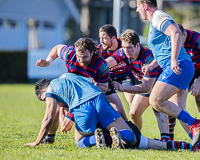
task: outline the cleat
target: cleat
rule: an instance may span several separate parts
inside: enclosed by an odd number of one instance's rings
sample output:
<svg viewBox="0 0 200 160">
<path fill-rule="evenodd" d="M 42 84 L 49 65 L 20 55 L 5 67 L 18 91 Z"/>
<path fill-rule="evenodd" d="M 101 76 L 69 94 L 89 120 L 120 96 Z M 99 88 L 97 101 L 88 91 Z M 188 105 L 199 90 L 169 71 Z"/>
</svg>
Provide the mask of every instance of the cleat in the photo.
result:
<svg viewBox="0 0 200 160">
<path fill-rule="evenodd" d="M 103 130 L 100 128 L 98 128 L 96 129 L 94 135 L 95 133 L 96 144 L 97 148 L 106 147 L 105 139 L 103 134 Z"/>
<path fill-rule="evenodd" d="M 43 144 L 53 144 L 54 142 L 54 136 L 53 138 L 49 138 L 45 137 L 41 142 Z"/>
<path fill-rule="evenodd" d="M 193 147 L 192 151 L 199 152 L 200 150 L 200 145 L 195 145 L 197 146 Z"/>
<path fill-rule="evenodd" d="M 192 133 L 193 137 L 192 144 L 192 146 L 195 146 L 200 140 L 200 120 L 198 119 L 196 119 L 194 123 L 190 126 L 190 129 Z"/>
<path fill-rule="evenodd" d="M 112 138 L 112 142 L 111 147 L 113 149 L 118 149 L 116 148 L 120 149 L 125 147 L 124 146 L 121 140 L 121 136 L 117 128 L 113 127 L 109 130 L 110 132 L 110 134 Z"/>
</svg>

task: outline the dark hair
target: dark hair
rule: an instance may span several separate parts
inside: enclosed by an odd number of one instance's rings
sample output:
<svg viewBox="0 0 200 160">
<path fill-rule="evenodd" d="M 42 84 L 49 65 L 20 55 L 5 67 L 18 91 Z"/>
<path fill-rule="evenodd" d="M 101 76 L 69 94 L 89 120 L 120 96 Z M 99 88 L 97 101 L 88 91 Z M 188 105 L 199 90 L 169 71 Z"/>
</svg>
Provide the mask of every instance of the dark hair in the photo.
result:
<svg viewBox="0 0 200 160">
<path fill-rule="evenodd" d="M 114 26 L 110 24 L 106 24 L 104 25 L 101 27 L 100 26 L 99 32 L 106 32 L 109 37 L 112 38 L 114 35 L 116 39 L 117 37 L 117 32 Z"/>
<path fill-rule="evenodd" d="M 183 34 L 185 30 L 183 26 L 181 24 L 177 23 L 178 26 L 182 33 Z"/>
<path fill-rule="evenodd" d="M 157 0 L 140 0 L 142 4 L 143 3 L 149 4 L 148 5 L 153 7 L 157 7 Z M 137 1 L 139 0 L 135 0 Z"/>
<path fill-rule="evenodd" d="M 131 29 L 128 29 L 124 31 L 121 35 L 121 40 L 126 42 L 131 43 L 132 43 L 135 47 L 137 43 L 140 43 L 139 34 L 138 36 L 137 32 Z"/>
<path fill-rule="evenodd" d="M 100 52 L 98 48 L 97 49 L 97 44 L 93 39 L 89 38 L 88 38 L 82 37 L 84 38 L 79 38 L 75 43 L 75 47 L 78 48 L 78 49 L 80 52 L 84 52 L 86 49 L 89 50 L 90 54 L 93 50 L 95 54 L 100 55 Z"/>
<path fill-rule="evenodd" d="M 48 87 L 49 84 L 51 80 L 47 79 L 42 79 L 38 81 L 35 83 L 35 93 L 37 97 L 40 101 L 44 101 L 41 99 L 41 92 L 42 94 L 41 90 Z"/>
</svg>

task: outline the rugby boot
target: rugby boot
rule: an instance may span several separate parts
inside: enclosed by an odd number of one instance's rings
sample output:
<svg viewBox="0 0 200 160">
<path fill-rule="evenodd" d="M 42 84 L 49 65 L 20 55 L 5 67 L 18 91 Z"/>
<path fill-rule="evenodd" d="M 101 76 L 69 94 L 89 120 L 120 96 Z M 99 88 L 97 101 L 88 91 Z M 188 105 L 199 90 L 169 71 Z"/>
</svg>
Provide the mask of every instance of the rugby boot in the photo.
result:
<svg viewBox="0 0 200 160">
<path fill-rule="evenodd" d="M 190 126 L 190 130 L 191 130 L 193 137 L 192 144 L 193 148 L 200 140 L 200 120 L 198 119 L 196 119 L 194 123 Z"/>
<path fill-rule="evenodd" d="M 112 138 L 112 142 L 111 147 L 113 149 L 120 149 L 124 148 L 124 146 L 121 140 L 121 136 L 117 128 L 113 127 L 109 130 L 110 132 L 110 134 Z"/>
<path fill-rule="evenodd" d="M 106 147 L 105 139 L 103 134 L 103 130 L 100 128 L 98 128 L 96 129 L 94 135 L 95 133 L 96 144 L 97 148 L 104 147 Z"/>
</svg>

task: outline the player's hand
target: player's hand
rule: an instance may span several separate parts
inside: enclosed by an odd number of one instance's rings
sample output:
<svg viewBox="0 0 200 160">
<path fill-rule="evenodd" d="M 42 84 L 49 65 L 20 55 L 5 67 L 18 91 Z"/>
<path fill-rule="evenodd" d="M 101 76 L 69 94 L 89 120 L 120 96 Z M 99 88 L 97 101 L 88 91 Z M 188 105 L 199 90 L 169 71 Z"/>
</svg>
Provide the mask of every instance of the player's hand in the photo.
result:
<svg viewBox="0 0 200 160">
<path fill-rule="evenodd" d="M 190 88 L 189 93 L 191 90 L 191 95 L 196 96 L 200 95 L 200 79 L 199 79 L 197 80 L 196 80 Z"/>
<path fill-rule="evenodd" d="M 150 65 L 146 65 L 142 67 L 142 71 L 144 74 L 145 75 L 146 75 L 153 70 L 153 67 Z"/>
<path fill-rule="evenodd" d="M 40 145 L 35 142 L 30 142 L 32 143 L 26 143 L 25 146 L 35 146 Z"/>
<path fill-rule="evenodd" d="M 171 60 L 171 67 L 172 71 L 178 75 L 180 75 L 182 70 L 179 66 L 177 60 Z"/>
<path fill-rule="evenodd" d="M 42 67 L 46 67 L 50 65 L 50 62 L 43 59 L 39 59 L 39 61 L 38 59 L 35 65 L 38 66 Z"/>
<path fill-rule="evenodd" d="M 114 81 L 113 80 L 112 84 L 116 90 L 121 91 L 119 92 L 123 92 L 123 85 L 118 82 Z"/>
<path fill-rule="evenodd" d="M 63 135 L 65 133 L 66 135 L 68 131 L 69 133 L 74 123 L 73 121 L 66 117 L 65 118 L 63 122 L 62 122 L 60 131 L 61 131 Z"/>
<path fill-rule="evenodd" d="M 91 79 L 95 86 L 98 86 L 98 84 L 94 79 L 93 77 L 92 79 Z"/>
</svg>

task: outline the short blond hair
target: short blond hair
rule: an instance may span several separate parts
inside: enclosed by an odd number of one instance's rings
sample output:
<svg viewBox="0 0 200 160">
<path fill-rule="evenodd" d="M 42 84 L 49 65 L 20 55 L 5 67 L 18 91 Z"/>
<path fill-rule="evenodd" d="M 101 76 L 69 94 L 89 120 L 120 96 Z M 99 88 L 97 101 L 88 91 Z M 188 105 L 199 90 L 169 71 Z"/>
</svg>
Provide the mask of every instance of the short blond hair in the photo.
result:
<svg viewBox="0 0 200 160">
<path fill-rule="evenodd" d="M 128 29 L 124 31 L 121 35 L 121 40 L 132 44 L 133 44 L 135 47 L 137 43 L 140 43 L 139 34 L 138 36 L 137 32 L 131 29 Z"/>
</svg>

